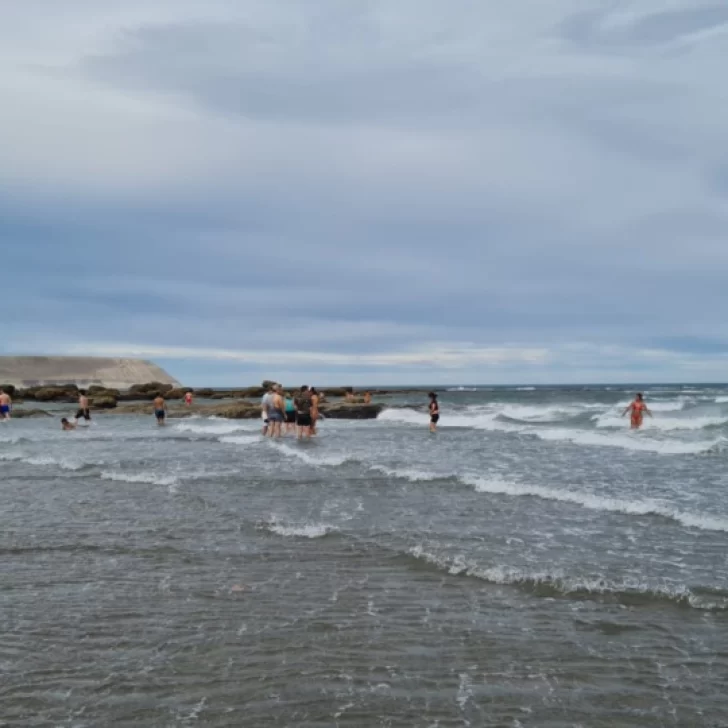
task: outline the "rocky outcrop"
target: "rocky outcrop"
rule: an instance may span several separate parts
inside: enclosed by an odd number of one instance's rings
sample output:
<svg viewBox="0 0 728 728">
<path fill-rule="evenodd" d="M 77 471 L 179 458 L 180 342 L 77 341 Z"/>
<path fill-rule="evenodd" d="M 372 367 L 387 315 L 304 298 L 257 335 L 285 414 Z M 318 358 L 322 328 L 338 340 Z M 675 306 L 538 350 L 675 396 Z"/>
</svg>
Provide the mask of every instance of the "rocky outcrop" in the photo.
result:
<svg viewBox="0 0 728 728">
<path fill-rule="evenodd" d="M 111 397 L 115 399 L 118 399 L 121 393 L 118 389 L 112 388 L 107 388 L 99 386 L 92 386 L 88 388 L 87 393 L 90 397 Z"/>
<path fill-rule="evenodd" d="M 331 404 L 325 404 L 319 407 L 325 418 L 338 419 L 375 419 L 384 408 L 384 406 L 379 404 L 372 404 L 356 403 L 348 401 Z"/>
<path fill-rule="evenodd" d="M 35 388 L 31 390 L 26 390 L 23 394 L 23 399 L 31 399 L 40 402 L 76 402 L 78 398 L 78 389 L 69 387 L 50 387 L 46 388 Z"/>
<path fill-rule="evenodd" d="M 167 392 L 173 390 L 173 385 L 168 383 L 164 383 L 155 381 L 139 384 L 134 384 L 127 389 L 130 394 L 147 394 L 157 392 Z"/>
<path fill-rule="evenodd" d="M 107 396 L 101 396 L 97 397 L 90 398 L 90 406 L 94 409 L 103 409 L 101 410 L 113 409 L 117 407 L 117 402 L 116 398 Z"/>
<path fill-rule="evenodd" d="M 169 390 L 163 395 L 166 399 L 170 400 L 183 399 L 187 392 L 194 392 L 191 388 L 182 387 L 178 388 L 174 388 Z"/>
</svg>

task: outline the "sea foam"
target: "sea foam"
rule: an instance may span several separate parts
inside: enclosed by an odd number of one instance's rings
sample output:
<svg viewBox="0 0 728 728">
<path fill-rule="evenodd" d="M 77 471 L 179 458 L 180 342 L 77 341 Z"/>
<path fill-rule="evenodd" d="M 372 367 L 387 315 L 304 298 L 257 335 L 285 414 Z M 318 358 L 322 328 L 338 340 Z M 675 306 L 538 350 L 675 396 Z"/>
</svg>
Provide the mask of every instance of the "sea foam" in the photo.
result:
<svg viewBox="0 0 728 728">
<path fill-rule="evenodd" d="M 275 517 L 270 520 L 259 524 L 259 528 L 284 537 L 296 537 L 313 539 L 323 537 L 338 530 L 334 526 L 323 523 L 310 523 L 296 524 L 281 522 Z"/>
<path fill-rule="evenodd" d="M 409 549 L 408 554 L 415 559 L 429 564 L 454 576 L 463 575 L 498 585 L 521 587 L 544 596 L 610 597 L 626 602 L 664 600 L 698 609 L 722 611 L 728 609 L 728 593 L 713 593 L 705 596 L 684 584 L 664 585 L 654 585 L 639 579 L 628 579 L 615 580 L 606 577 L 570 575 L 562 571 L 530 570 L 504 565 L 482 566 L 473 560 L 461 555 L 450 557 L 438 554 L 421 544 Z"/>
<path fill-rule="evenodd" d="M 577 491 L 533 485 L 520 484 L 477 476 L 467 475 L 460 478 L 462 482 L 475 488 L 477 492 L 518 496 L 529 496 L 549 500 L 575 504 L 590 510 L 618 513 L 629 515 L 650 515 L 670 519 L 687 527 L 708 531 L 719 531 L 728 532 L 728 516 L 717 516 L 706 514 L 685 512 L 668 504 L 648 499 L 625 499 L 605 497 Z"/>
<path fill-rule="evenodd" d="M 99 477 L 106 480 L 130 483 L 138 483 L 165 486 L 173 486 L 178 484 L 178 480 L 176 476 L 150 473 L 127 473 L 119 471 L 103 471 Z"/>
</svg>

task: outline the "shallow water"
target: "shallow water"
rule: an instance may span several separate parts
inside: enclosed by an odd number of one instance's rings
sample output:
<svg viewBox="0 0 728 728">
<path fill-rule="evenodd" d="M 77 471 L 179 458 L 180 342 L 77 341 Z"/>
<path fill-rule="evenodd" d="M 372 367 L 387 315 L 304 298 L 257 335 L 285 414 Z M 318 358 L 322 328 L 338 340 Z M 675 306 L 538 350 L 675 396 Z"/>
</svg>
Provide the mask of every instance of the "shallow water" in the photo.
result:
<svg viewBox="0 0 728 728">
<path fill-rule="evenodd" d="M 646 392 L 656 418 L 635 434 L 616 416 L 631 394 L 617 389 L 502 389 L 442 393 L 441 431 L 430 437 L 421 405 L 388 409 L 374 422 L 325 421 L 318 440 L 273 442 L 260 438 L 255 422 L 195 418 L 156 428 L 150 418 L 98 416 L 90 428 L 63 434 L 54 420 L 18 420 L 0 426 L 0 552 L 4 569 L 0 587 L 0 725 L 59 726 L 329 726 L 565 726 L 716 726 L 728 723 L 728 506 L 726 464 L 728 391 L 719 388 L 665 387 Z"/>
</svg>

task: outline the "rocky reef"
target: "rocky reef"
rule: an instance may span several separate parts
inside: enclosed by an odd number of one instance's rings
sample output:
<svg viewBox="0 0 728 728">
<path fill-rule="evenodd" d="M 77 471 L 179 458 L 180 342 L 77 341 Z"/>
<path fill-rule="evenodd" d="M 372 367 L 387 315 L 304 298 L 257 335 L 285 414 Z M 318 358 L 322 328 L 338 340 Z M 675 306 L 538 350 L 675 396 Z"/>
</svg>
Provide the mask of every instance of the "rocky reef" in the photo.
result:
<svg viewBox="0 0 728 728">
<path fill-rule="evenodd" d="M 212 417 L 212 416 L 230 419 L 257 419 L 261 417 L 261 405 L 243 399 L 230 402 L 217 404 L 193 404 L 189 406 L 178 404 L 168 405 L 168 417 L 173 418 L 184 418 L 194 416 Z M 319 408 L 324 418 L 341 419 L 375 419 L 384 408 L 382 404 L 360 404 L 344 402 L 339 402 L 331 404 L 324 404 Z M 116 415 L 133 414 L 152 415 L 154 409 L 152 403 L 131 403 L 118 406 L 111 411 Z"/>
<path fill-rule="evenodd" d="M 176 386 L 167 382 L 154 381 L 132 385 L 126 390 L 94 384 L 83 391 L 75 384 L 18 388 L 10 384 L 0 386 L 11 395 L 16 404 L 31 402 L 76 404 L 82 391 L 88 396 L 92 410 L 113 412 L 117 414 L 152 414 L 152 400 L 161 395 L 167 401 L 170 417 L 185 417 L 193 415 L 216 416 L 234 419 L 244 419 L 260 417 L 261 410 L 259 402 L 271 382 L 265 381 L 259 386 L 225 390 Z M 319 391 L 326 393 L 319 408 L 324 417 L 336 419 L 374 419 L 384 408 L 382 402 L 374 403 L 365 394 L 385 399 L 392 395 L 424 391 L 420 390 L 380 390 L 356 391 L 351 387 L 320 387 Z M 181 402 L 188 391 L 193 394 L 194 402 L 190 407 Z M 42 410 L 30 410 L 18 407 L 15 414 L 19 417 L 21 411 L 48 414 Z M 292 394 L 299 390 L 298 386 L 283 389 Z"/>
</svg>

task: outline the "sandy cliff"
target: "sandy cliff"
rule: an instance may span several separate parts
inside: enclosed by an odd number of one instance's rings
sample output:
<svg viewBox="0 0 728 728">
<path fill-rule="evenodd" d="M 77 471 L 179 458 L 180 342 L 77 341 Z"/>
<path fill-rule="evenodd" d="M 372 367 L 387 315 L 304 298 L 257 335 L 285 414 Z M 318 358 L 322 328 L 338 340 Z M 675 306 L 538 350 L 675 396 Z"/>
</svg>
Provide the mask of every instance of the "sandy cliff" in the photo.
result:
<svg viewBox="0 0 728 728">
<path fill-rule="evenodd" d="M 137 359 L 89 357 L 76 357 L 52 356 L 44 357 L 0 356 L 0 384 L 11 384 L 17 387 L 25 387 L 72 383 L 84 388 L 93 384 L 120 389 L 126 389 L 134 384 L 154 381 L 175 386 L 181 385 L 162 369 L 151 362 Z"/>
</svg>

